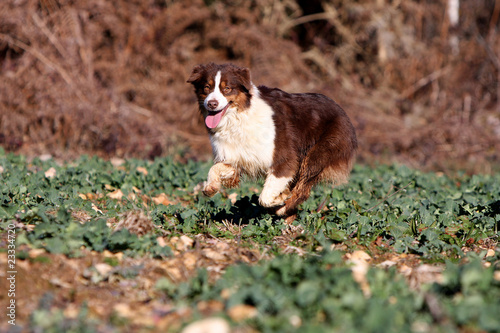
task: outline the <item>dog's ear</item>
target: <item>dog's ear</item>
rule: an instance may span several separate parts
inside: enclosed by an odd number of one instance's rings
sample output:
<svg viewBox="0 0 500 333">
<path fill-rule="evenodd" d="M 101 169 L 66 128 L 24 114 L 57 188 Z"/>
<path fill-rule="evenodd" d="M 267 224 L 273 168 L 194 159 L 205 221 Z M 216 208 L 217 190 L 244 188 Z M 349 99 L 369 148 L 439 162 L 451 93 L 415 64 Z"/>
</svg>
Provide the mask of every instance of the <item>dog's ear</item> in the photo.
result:
<svg viewBox="0 0 500 333">
<path fill-rule="evenodd" d="M 239 68 L 236 73 L 239 79 L 241 86 L 245 88 L 248 91 L 250 91 L 252 86 L 250 71 L 248 68 Z"/>
<path fill-rule="evenodd" d="M 187 81 L 187 83 L 195 84 L 196 82 L 200 80 L 204 72 L 205 68 L 205 66 L 203 65 L 198 65 L 194 67 L 190 76 Z"/>
</svg>

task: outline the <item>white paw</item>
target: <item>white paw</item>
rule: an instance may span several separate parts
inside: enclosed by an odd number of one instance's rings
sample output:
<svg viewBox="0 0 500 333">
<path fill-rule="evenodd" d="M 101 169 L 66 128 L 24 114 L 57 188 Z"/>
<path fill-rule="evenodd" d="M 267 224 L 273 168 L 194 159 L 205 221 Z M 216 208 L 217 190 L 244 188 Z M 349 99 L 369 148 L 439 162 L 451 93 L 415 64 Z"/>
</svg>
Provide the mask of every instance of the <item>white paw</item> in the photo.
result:
<svg viewBox="0 0 500 333">
<path fill-rule="evenodd" d="M 262 206 L 267 208 L 279 205 L 279 202 L 277 205 L 275 202 L 275 196 L 271 196 L 268 192 L 264 192 L 264 190 L 259 197 L 259 204 Z"/>
<path fill-rule="evenodd" d="M 285 200 L 289 198 L 289 194 L 285 193 L 282 193 L 278 195 L 273 197 L 272 197 L 260 195 L 259 200 L 260 205 L 267 208 L 272 207 L 281 206 L 285 204 Z"/>
<path fill-rule="evenodd" d="M 283 177 L 277 178 L 273 175 L 269 175 L 266 180 L 264 187 L 259 198 L 259 202 L 262 206 L 267 207 L 273 207 L 283 205 L 288 196 L 290 192 L 287 187 L 292 178 L 290 177 Z"/>
</svg>

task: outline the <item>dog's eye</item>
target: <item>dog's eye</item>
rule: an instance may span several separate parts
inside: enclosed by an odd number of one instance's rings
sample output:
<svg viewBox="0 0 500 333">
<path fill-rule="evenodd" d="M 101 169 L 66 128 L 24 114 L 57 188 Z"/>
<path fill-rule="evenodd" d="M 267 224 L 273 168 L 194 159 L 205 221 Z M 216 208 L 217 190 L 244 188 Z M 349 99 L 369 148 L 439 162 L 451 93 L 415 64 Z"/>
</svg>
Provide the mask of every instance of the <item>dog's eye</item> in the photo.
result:
<svg viewBox="0 0 500 333">
<path fill-rule="evenodd" d="M 232 89 L 230 87 L 226 86 L 223 90 L 226 94 L 231 92 Z"/>
<path fill-rule="evenodd" d="M 209 92 L 210 88 L 210 86 L 211 85 L 207 84 L 204 86 L 204 90 L 205 92 Z"/>
</svg>

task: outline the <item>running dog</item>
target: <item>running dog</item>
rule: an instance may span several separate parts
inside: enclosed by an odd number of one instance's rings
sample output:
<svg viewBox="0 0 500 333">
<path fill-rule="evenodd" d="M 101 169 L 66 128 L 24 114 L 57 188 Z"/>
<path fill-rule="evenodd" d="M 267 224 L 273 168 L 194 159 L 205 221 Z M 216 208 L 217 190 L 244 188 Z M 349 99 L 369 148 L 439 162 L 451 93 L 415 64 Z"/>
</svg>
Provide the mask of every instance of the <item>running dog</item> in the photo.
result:
<svg viewBox="0 0 500 333">
<path fill-rule="evenodd" d="M 193 84 L 197 97 L 200 111 L 203 115 L 210 138 L 215 162 L 209 171 L 208 179 L 202 193 L 210 197 L 220 191 L 222 186 L 229 188 L 238 186 L 242 173 L 254 177 L 265 176 L 265 183 L 258 202 L 264 207 L 269 208 L 278 215 L 286 217 L 288 224 L 295 219 L 298 206 L 308 198 L 312 187 L 321 181 L 330 182 L 336 186 L 347 182 L 352 167 L 357 145 L 357 140 L 354 128 L 344 110 L 335 102 L 324 95 L 313 93 L 291 94 L 278 89 L 261 86 L 256 86 L 252 83 L 249 69 L 229 64 L 209 64 L 195 66 L 187 82 Z"/>
</svg>

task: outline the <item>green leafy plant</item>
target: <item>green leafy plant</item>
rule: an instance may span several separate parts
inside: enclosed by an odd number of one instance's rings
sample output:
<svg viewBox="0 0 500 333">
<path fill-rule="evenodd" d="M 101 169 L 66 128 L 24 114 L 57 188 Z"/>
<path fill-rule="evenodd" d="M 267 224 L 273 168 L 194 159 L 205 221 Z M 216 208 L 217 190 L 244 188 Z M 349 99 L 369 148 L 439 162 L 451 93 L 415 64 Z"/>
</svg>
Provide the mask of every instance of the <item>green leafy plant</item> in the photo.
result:
<svg viewBox="0 0 500 333">
<path fill-rule="evenodd" d="M 222 315 L 239 304 L 255 308 L 257 312 L 244 323 L 262 332 L 371 331 L 417 331 L 423 328 L 433 331 L 478 330 L 495 332 L 500 325 L 498 321 L 500 285 L 494 274 L 498 268 L 499 252 L 484 259 L 485 253 L 471 254 L 484 243 L 498 243 L 500 214 L 500 175 L 449 176 L 421 172 L 397 165 L 372 167 L 356 165 L 349 184 L 335 189 L 325 185 L 314 189 L 309 200 L 303 204 L 294 225 L 295 230 L 303 231 L 287 237 L 289 229 L 281 218 L 269 214 L 259 204 L 255 189 L 260 189 L 263 183 L 245 180 L 240 188 L 227 190 L 209 199 L 197 193 L 211 164 L 191 162 L 183 164 L 166 157 L 151 161 L 129 160 L 118 166 L 98 158 L 84 156 L 71 164 L 59 165 L 53 161 L 27 161 L 24 157 L 0 152 L 1 180 L 0 186 L 0 229 L 16 227 L 17 244 L 44 249 L 49 253 L 79 256 L 83 250 L 122 252 L 129 257 L 146 256 L 165 259 L 174 252 L 158 239 L 183 234 L 235 239 L 240 247 L 261 246 L 276 258 L 253 265 L 243 264 L 228 267 L 218 280 L 212 282 L 206 269 L 202 270 L 193 278 L 178 285 L 165 278 L 156 281 L 156 288 L 176 304 L 187 304 L 193 307 L 203 300 L 215 300 L 223 304 Z M 368 297 L 354 278 L 350 267 L 339 252 L 328 252 L 333 244 L 343 244 L 348 252 L 361 248 L 368 252 L 417 255 L 422 261 L 447 263 L 442 282 L 422 286 L 420 291 L 409 289 L 407 281 L 394 269 L 370 268 L 365 276 L 371 292 Z M 78 320 L 68 320 L 61 312 L 39 309 L 32 316 L 31 326 L 54 331 L 94 327 L 83 308 Z M 143 214 L 137 221 L 146 223 L 141 233 L 132 228 L 117 228 L 120 219 L 134 211 Z M 139 268 L 116 273 L 127 279 L 134 279 L 141 273 Z M 300 252 L 304 257 L 287 254 L 289 249 Z M 29 258 L 28 253 L 21 251 L 17 259 Z M 107 259 L 110 266 L 117 266 L 116 259 Z M 286 246 L 277 245 L 288 238 Z M 486 261 L 490 268 L 482 267 Z"/>
</svg>

